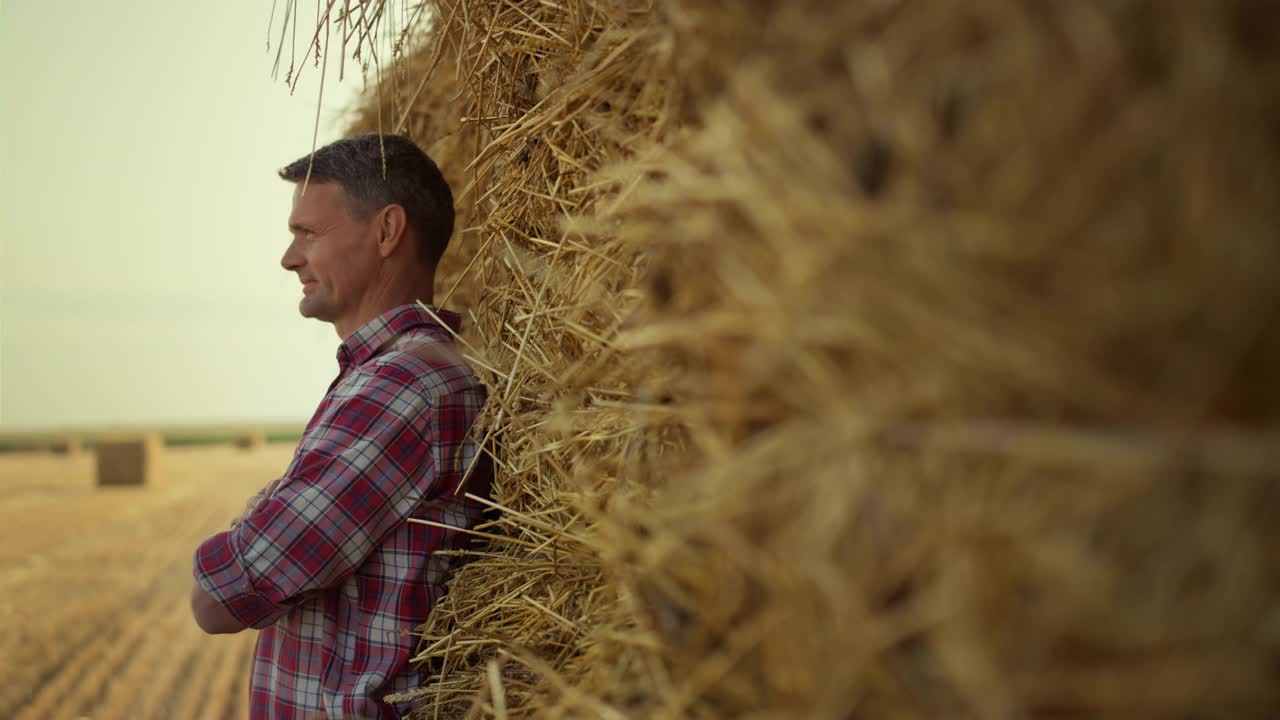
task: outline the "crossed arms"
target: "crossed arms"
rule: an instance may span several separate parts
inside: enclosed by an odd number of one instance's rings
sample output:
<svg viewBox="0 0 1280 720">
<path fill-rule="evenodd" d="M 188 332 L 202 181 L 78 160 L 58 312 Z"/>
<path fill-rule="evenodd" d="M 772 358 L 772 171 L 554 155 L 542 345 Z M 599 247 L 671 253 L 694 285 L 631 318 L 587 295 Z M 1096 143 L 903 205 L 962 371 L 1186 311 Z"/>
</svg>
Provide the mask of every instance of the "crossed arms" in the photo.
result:
<svg viewBox="0 0 1280 720">
<path fill-rule="evenodd" d="M 196 622 L 206 633 L 221 634 L 265 627 L 318 592 L 341 585 L 417 507 L 419 500 L 451 492 L 437 481 L 453 461 L 450 450 L 460 444 L 473 416 L 474 401 L 458 401 L 459 395 L 429 397 L 408 371 L 390 365 L 379 368 L 349 393 L 328 397 L 319 412 L 320 420 L 305 437 L 289 467 L 270 492 L 259 493 L 232 527 L 205 540 L 195 551 L 191 607 Z"/>
</svg>

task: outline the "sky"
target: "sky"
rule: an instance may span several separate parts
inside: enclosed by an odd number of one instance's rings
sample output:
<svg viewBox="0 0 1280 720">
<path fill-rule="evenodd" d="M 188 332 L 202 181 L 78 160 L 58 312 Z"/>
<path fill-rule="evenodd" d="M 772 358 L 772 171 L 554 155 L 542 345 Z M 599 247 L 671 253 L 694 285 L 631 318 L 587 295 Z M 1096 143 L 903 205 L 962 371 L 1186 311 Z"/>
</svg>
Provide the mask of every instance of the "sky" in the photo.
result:
<svg viewBox="0 0 1280 720">
<path fill-rule="evenodd" d="M 293 188 L 274 172 L 311 149 L 320 70 L 307 64 L 293 96 L 284 82 L 289 52 L 287 45 L 278 80 L 271 78 L 277 35 L 266 48 L 272 3 L 264 0 L 222 0 L 210 4 L 165 0 L 0 0 L 0 430 L 307 420 L 337 373 L 338 336 L 331 325 L 299 316 L 300 283 L 278 265 L 289 239 L 286 222 Z M 348 62 L 343 82 L 338 84 L 335 52 L 328 70 L 318 144 L 341 137 L 343 113 L 363 87 L 359 68 Z"/>
</svg>

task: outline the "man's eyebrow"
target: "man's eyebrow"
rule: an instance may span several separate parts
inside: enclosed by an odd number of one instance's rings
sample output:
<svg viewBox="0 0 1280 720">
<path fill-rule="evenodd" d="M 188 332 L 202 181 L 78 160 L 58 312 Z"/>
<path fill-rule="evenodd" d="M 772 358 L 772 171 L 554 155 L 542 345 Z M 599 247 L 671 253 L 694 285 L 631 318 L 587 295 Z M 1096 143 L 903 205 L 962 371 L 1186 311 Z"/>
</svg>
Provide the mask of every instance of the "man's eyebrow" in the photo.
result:
<svg viewBox="0 0 1280 720">
<path fill-rule="evenodd" d="M 288 226 L 290 231 L 308 231 L 312 229 L 311 227 L 295 221 L 291 221 Z"/>
</svg>

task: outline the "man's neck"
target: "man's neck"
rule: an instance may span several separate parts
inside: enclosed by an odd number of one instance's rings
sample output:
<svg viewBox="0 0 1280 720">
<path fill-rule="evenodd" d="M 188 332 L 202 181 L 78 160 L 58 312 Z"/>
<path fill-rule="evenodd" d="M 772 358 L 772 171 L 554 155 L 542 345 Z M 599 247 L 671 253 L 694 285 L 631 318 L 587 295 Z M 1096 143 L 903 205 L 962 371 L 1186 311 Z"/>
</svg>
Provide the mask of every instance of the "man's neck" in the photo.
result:
<svg viewBox="0 0 1280 720">
<path fill-rule="evenodd" d="M 333 324 L 340 339 L 344 341 L 366 323 L 392 309 L 403 305 L 421 302 L 429 305 L 433 303 L 433 280 L 429 278 L 424 282 L 419 283 L 417 287 L 409 287 L 388 292 L 378 293 L 366 299 L 357 310 L 346 317 L 335 320 Z"/>
</svg>

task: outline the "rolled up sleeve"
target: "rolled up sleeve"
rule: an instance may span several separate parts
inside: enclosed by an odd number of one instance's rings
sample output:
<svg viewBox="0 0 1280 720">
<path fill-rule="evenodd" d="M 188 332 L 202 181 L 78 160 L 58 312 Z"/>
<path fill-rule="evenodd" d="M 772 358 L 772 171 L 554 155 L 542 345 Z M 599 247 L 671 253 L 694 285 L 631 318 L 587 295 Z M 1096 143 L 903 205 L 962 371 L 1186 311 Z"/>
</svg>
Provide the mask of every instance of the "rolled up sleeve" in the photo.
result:
<svg viewBox="0 0 1280 720">
<path fill-rule="evenodd" d="M 269 625 L 289 608 L 274 605 L 267 597 L 256 592 L 249 580 L 242 563 L 233 550 L 230 540 L 231 531 L 223 531 L 207 539 L 197 548 L 194 563 L 194 576 L 204 591 L 224 607 L 245 626 L 259 629 Z"/>
<path fill-rule="evenodd" d="M 265 627 L 313 593 L 337 586 L 351 576 L 392 531 L 410 516 L 420 500 L 437 496 L 434 445 L 440 428 L 434 401 L 410 373 L 396 366 L 380 366 L 343 384 L 322 409 L 320 419 L 304 439 L 276 491 L 261 509 L 247 517 L 239 527 L 218 533 L 197 547 L 193 569 L 200 586 L 247 627 Z"/>
</svg>

